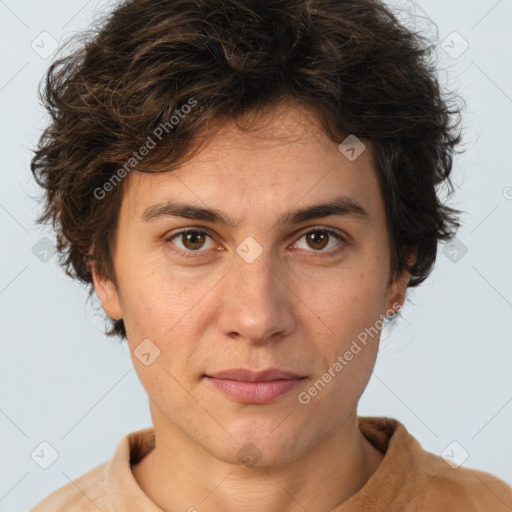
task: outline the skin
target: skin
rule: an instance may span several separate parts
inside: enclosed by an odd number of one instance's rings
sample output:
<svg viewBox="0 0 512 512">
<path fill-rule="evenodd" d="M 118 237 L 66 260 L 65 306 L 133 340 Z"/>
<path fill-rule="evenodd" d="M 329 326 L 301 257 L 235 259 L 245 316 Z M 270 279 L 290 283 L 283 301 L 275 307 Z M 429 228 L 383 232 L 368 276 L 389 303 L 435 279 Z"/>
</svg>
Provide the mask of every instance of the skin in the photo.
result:
<svg viewBox="0 0 512 512">
<path fill-rule="evenodd" d="M 123 199 L 115 241 L 114 267 L 119 287 L 93 271 L 95 289 L 108 316 L 124 320 L 134 366 L 148 395 L 157 447 L 131 468 L 140 487 L 163 510 L 290 512 L 302 510 L 331 511 L 356 493 L 377 469 L 383 456 L 361 433 L 357 424 L 357 404 L 369 380 L 378 350 L 380 332 L 305 406 L 298 399 L 298 393 L 308 389 L 346 351 L 361 332 L 372 325 L 396 304 L 402 305 L 410 275 L 405 271 L 390 283 L 390 251 L 384 205 L 369 145 L 355 161 L 349 161 L 323 132 L 311 111 L 300 105 L 282 104 L 253 132 L 245 133 L 227 121 L 200 153 L 173 172 L 157 174 L 130 173 Z M 256 371 L 273 367 L 285 368 L 306 377 L 297 389 L 263 405 L 236 403 L 201 377 L 206 373 L 241 367 Z M 359 202 L 370 214 L 367 223 L 356 216 L 330 216 L 293 224 L 276 224 L 276 219 L 285 211 L 329 200 L 340 192 Z M 205 208 L 216 208 L 240 223 L 235 227 L 178 217 L 163 217 L 148 223 L 140 219 L 146 207 L 175 199 Z M 160 349 L 160 355 L 147 367 L 134 354 L 134 350 L 147 337 Z M 253 237 L 264 251 L 250 264 L 235 249 L 248 237 Z M 205 230 L 210 235 L 191 243 L 180 236 L 164 241 L 184 227 Z M 257 447 L 259 459 L 251 466 L 241 463 L 237 454 L 248 442 Z M 338 232 L 348 243 L 331 236 L 326 244 L 308 242 L 307 233 L 325 234 L 325 228 Z M 189 259 L 172 251 L 172 247 L 195 256 Z"/>
</svg>

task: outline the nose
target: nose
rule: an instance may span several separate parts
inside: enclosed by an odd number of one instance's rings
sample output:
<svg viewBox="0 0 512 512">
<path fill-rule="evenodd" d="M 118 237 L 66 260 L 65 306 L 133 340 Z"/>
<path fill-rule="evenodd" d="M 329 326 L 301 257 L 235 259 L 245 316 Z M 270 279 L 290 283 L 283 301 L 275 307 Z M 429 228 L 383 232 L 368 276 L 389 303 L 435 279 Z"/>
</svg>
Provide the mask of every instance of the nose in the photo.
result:
<svg viewBox="0 0 512 512">
<path fill-rule="evenodd" d="M 248 262 L 235 253 L 233 266 L 226 278 L 222 281 L 222 287 L 219 291 L 221 299 L 221 310 L 218 318 L 219 328 L 224 335 L 231 338 L 245 338 L 253 344 L 261 344 L 271 341 L 275 342 L 289 335 L 295 328 L 296 323 L 295 310 L 299 301 L 290 288 L 287 282 L 286 270 L 277 261 L 272 262 L 270 254 L 264 250 L 254 261 Z"/>
</svg>

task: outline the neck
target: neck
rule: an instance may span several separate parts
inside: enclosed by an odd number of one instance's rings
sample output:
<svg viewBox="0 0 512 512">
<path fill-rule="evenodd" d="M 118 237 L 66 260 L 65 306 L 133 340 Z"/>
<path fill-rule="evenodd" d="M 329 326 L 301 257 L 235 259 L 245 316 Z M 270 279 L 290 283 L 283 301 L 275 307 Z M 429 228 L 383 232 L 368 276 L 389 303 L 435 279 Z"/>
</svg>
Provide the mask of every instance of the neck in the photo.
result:
<svg viewBox="0 0 512 512">
<path fill-rule="evenodd" d="M 165 511 L 183 510 L 187 511 L 214 512 L 219 510 L 253 512 L 292 512 L 310 510 L 321 512 L 333 511 L 363 487 L 378 467 L 384 455 L 368 442 L 358 428 L 355 410 L 332 436 L 323 439 L 320 443 L 289 463 L 270 467 L 248 466 L 224 462 L 214 457 L 183 434 L 168 424 L 155 422 L 155 448 L 138 463 L 132 467 L 133 474 L 140 487 L 158 507 Z"/>
</svg>

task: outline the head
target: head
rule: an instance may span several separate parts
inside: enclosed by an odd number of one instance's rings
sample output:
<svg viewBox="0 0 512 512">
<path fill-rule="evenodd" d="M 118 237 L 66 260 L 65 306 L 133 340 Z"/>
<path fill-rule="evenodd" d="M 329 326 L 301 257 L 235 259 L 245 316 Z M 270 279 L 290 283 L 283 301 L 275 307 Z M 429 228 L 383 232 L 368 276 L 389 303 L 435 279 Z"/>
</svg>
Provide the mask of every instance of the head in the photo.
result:
<svg viewBox="0 0 512 512">
<path fill-rule="evenodd" d="M 81 47 L 50 66 L 43 98 L 53 119 L 40 142 L 31 165 L 34 176 L 47 193 L 40 222 L 53 221 L 63 268 L 97 294 L 111 323 L 108 335 L 127 339 L 138 374 L 153 404 L 152 412 L 220 458 L 233 460 L 240 446 L 250 441 L 263 448 L 262 463 L 274 464 L 292 459 L 332 432 L 356 406 L 373 370 L 383 319 L 402 308 L 408 288 L 424 282 L 434 266 L 439 241 L 451 239 L 458 225 L 455 211 L 440 202 L 438 185 L 450 183 L 453 150 L 461 138 L 452 117 L 456 112 L 440 91 L 427 42 L 400 25 L 387 8 L 375 0 L 258 2 L 230 0 L 221 4 L 204 0 L 162 1 L 134 0 L 122 3 Z M 259 370 L 277 366 L 302 376 L 301 391 L 263 406 L 239 404 L 212 390 L 207 379 L 214 372 L 241 367 Z M 270 436 L 283 403 L 295 413 L 294 420 Z M 218 413 L 223 429 L 203 413 L 200 403 L 208 403 Z M 146 365 L 136 352 L 142 346 L 152 362 Z M 353 354 L 340 370 L 335 364 L 348 351 Z M 375 331 L 362 342 L 361 332 Z"/>
</svg>

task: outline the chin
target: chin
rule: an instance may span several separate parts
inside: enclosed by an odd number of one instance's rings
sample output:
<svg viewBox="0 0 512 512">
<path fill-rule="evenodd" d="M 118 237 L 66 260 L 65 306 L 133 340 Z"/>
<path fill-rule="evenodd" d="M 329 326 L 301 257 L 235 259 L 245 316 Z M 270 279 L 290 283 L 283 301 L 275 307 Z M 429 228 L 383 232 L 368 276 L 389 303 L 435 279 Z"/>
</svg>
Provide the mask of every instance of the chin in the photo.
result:
<svg viewBox="0 0 512 512">
<path fill-rule="evenodd" d="M 276 423 L 255 429 L 254 422 L 245 429 L 239 424 L 237 429 L 228 429 L 233 437 L 224 438 L 224 444 L 209 448 L 210 453 L 218 459 L 231 464 L 239 464 L 251 467 L 267 467 L 280 466 L 291 462 L 298 458 L 307 448 L 306 438 L 298 439 L 297 433 L 292 433 L 283 428 L 282 432 L 278 432 L 281 426 L 276 427 Z"/>
</svg>

